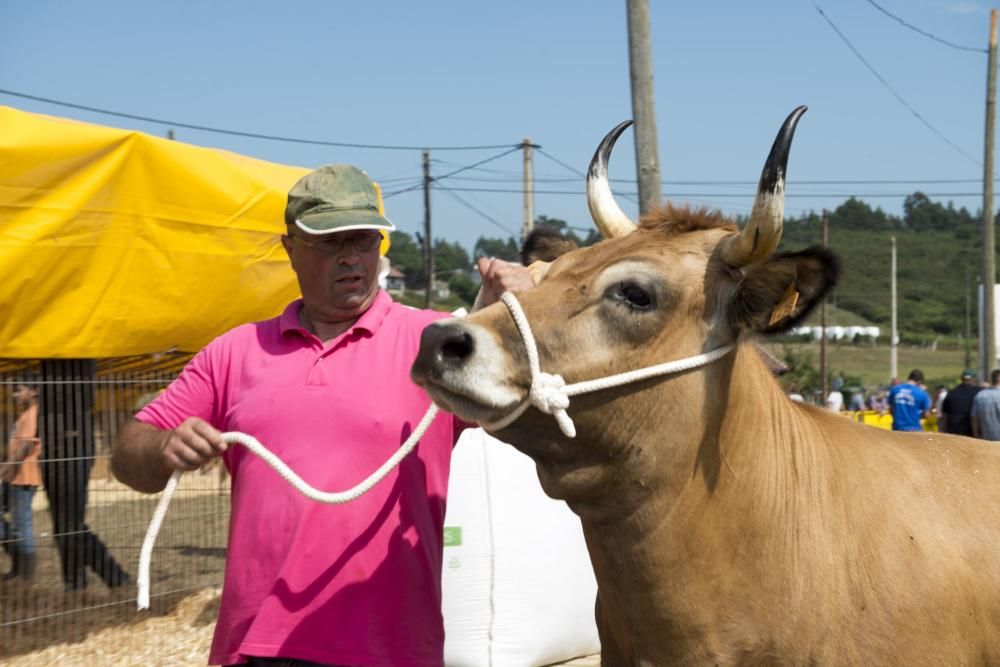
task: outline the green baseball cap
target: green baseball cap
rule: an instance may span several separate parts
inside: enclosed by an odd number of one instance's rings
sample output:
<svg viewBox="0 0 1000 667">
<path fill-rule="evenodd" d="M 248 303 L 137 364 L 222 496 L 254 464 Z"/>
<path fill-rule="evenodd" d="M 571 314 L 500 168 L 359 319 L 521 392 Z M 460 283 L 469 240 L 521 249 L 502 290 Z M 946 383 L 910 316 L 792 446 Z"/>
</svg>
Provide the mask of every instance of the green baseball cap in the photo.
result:
<svg viewBox="0 0 1000 667">
<path fill-rule="evenodd" d="M 296 182 L 289 191 L 285 215 L 286 225 L 293 225 L 307 233 L 319 235 L 337 232 L 364 229 L 395 230 L 395 226 L 380 213 L 380 199 L 375 185 L 365 172 L 349 164 L 333 164 L 319 167 Z"/>
</svg>

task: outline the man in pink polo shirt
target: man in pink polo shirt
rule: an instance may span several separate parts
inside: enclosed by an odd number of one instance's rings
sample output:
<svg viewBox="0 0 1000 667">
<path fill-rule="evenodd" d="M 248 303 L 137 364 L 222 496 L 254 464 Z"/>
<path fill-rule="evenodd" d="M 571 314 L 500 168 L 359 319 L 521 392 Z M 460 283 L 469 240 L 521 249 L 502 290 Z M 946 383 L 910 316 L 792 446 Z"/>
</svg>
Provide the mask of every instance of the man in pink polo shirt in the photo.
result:
<svg viewBox="0 0 1000 667">
<path fill-rule="evenodd" d="M 444 514 L 451 450 L 464 424 L 442 412 L 413 452 L 368 493 L 345 505 L 323 505 L 306 499 L 261 460 L 241 447 L 227 448 L 220 435 L 225 431 L 242 431 L 256 437 L 314 488 L 337 492 L 355 486 L 387 460 L 409 436 L 432 402 L 408 377 L 424 326 L 447 315 L 396 305 L 377 283 L 381 234 L 395 229 L 378 211 L 376 191 L 366 173 L 349 165 L 325 165 L 304 177 L 290 190 L 285 216 L 287 234 L 281 238 L 304 295 L 275 319 L 237 327 L 217 338 L 192 359 L 179 377 L 124 428 L 111 456 L 114 475 L 133 488 L 149 493 L 161 491 L 173 470 L 194 470 L 220 454 L 232 476 L 232 508 L 223 593 L 209 664 L 438 667 L 444 663 L 440 586 Z M 526 269 L 508 263 L 480 261 L 487 302 L 506 289 L 518 290 L 532 285 Z"/>
</svg>

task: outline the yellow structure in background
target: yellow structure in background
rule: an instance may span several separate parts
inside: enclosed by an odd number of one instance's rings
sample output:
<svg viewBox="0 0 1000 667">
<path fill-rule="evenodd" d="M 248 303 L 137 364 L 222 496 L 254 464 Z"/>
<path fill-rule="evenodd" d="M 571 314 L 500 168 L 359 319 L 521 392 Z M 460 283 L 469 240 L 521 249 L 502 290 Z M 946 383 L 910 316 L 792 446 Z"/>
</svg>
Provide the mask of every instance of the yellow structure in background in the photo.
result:
<svg viewBox="0 0 1000 667">
<path fill-rule="evenodd" d="M 143 354 L 174 349 L 194 352 L 222 332 L 238 324 L 275 316 L 299 292 L 280 241 L 287 190 L 307 169 L 261 161 L 225 151 L 194 146 L 140 133 L 23 112 L 7 107 L 0 110 L 0 358 L 89 358 Z"/>
<path fill-rule="evenodd" d="M 888 412 L 881 413 L 874 410 L 865 410 L 861 411 L 845 412 L 844 414 L 854 420 L 868 425 L 889 430 L 892 430 L 892 415 Z M 938 432 L 936 415 L 931 415 L 929 418 L 921 420 L 921 425 L 924 431 Z"/>
</svg>

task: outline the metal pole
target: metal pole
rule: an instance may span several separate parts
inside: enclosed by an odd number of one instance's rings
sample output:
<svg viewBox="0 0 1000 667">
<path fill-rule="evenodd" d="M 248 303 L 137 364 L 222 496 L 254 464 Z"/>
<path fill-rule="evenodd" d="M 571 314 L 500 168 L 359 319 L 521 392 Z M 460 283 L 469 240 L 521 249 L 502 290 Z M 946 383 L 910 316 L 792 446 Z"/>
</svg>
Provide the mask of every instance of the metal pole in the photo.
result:
<svg viewBox="0 0 1000 667">
<path fill-rule="evenodd" d="M 524 218 L 522 228 L 522 242 L 526 239 L 533 229 L 533 183 L 532 160 L 532 145 L 530 137 L 525 137 L 523 142 L 524 158 Z"/>
<path fill-rule="evenodd" d="M 983 295 L 983 357 L 980 361 L 981 371 L 981 379 L 985 380 L 996 363 L 995 281 L 996 283 L 994 213 L 993 198 L 994 144 L 996 79 L 997 32 L 997 9 L 992 9 L 990 16 L 990 22 L 985 133 L 984 162 L 982 273 Z"/>
<path fill-rule="evenodd" d="M 826 330 L 827 322 L 827 301 L 825 297 L 820 304 L 820 344 L 819 357 L 820 371 L 820 386 L 822 399 L 824 406 L 829 394 L 828 387 L 827 352 L 827 334 Z M 821 244 L 824 248 L 828 246 L 828 215 L 824 209 L 821 221 Z"/>
<path fill-rule="evenodd" d="M 655 117 L 648 0 L 627 0 L 630 73 L 633 113 L 635 124 L 634 132 L 640 213 L 645 213 L 654 204 L 662 200 L 657 143 L 657 134 Z"/>
<path fill-rule="evenodd" d="M 898 342 L 897 319 L 897 258 L 896 237 L 892 235 L 891 240 L 891 329 L 890 352 L 890 379 L 898 379 Z"/>
<path fill-rule="evenodd" d="M 424 223 L 424 240 L 426 280 L 425 308 L 431 308 L 434 283 L 434 272 L 433 249 L 431 230 L 430 185 L 432 180 L 430 174 L 429 150 L 423 150 L 424 192 L 424 206 L 425 210 Z"/>
</svg>

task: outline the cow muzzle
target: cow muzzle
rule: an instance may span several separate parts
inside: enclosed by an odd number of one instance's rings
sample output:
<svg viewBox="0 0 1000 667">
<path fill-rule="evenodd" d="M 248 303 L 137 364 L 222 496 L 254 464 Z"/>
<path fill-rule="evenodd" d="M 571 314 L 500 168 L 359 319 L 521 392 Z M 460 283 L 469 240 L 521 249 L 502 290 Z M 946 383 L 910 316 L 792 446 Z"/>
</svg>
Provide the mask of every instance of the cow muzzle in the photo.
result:
<svg viewBox="0 0 1000 667">
<path fill-rule="evenodd" d="M 418 355 L 411 369 L 411 379 L 418 385 L 425 389 L 439 406 L 466 420 L 482 423 L 491 421 L 508 413 L 523 400 L 527 390 L 513 382 L 509 354 L 498 344 L 490 333 L 481 327 L 462 320 L 448 320 L 429 325 L 422 333 Z"/>
</svg>

